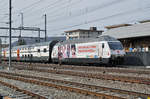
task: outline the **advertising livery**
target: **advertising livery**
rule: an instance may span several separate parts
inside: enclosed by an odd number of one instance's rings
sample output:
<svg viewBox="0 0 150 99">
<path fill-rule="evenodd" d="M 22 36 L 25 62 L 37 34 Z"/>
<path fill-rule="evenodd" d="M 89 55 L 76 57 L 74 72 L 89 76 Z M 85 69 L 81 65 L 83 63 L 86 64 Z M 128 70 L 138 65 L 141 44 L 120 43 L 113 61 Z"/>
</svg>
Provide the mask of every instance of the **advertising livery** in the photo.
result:
<svg viewBox="0 0 150 99">
<path fill-rule="evenodd" d="M 52 60 L 55 62 L 59 62 L 59 61 L 63 62 L 72 63 L 102 63 L 106 64 L 108 63 L 112 64 L 116 63 L 123 62 L 123 57 L 125 54 L 123 47 L 120 41 L 119 41 L 112 37 L 108 36 L 100 36 L 99 38 L 91 39 L 93 38 L 80 39 L 74 40 L 70 40 L 59 43 L 54 46 L 52 53 Z"/>
</svg>

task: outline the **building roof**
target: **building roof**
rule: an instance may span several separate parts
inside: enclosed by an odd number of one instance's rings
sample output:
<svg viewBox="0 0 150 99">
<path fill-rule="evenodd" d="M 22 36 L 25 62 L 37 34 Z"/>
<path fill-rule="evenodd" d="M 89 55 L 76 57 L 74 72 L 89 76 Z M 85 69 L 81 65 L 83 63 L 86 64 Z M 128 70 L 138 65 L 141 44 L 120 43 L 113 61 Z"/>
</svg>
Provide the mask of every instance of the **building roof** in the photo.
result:
<svg viewBox="0 0 150 99">
<path fill-rule="evenodd" d="M 98 30 L 100 31 L 96 30 L 90 30 L 82 29 L 79 29 L 75 30 L 65 31 L 65 33 L 74 32 L 103 32 L 103 30 Z"/>
<path fill-rule="evenodd" d="M 104 28 L 111 29 L 120 27 L 131 26 L 131 24 L 120 24 L 116 25 L 107 26 Z"/>
<path fill-rule="evenodd" d="M 150 22 L 150 20 L 145 20 L 141 21 L 138 22 L 143 23 Z"/>
<path fill-rule="evenodd" d="M 128 38 L 141 37 L 150 36 L 150 22 L 146 22 L 146 23 L 135 24 L 131 26 L 120 27 L 107 30 L 108 31 L 103 32 L 103 34 L 109 35 L 119 39 Z"/>
</svg>

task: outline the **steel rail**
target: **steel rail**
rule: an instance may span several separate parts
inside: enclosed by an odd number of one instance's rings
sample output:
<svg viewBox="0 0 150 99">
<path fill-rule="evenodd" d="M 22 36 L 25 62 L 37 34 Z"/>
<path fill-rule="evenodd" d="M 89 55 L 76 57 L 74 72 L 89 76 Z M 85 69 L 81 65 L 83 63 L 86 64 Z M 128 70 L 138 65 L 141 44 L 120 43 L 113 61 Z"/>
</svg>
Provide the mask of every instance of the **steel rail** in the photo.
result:
<svg viewBox="0 0 150 99">
<path fill-rule="evenodd" d="M 0 80 L 0 84 L 2 84 L 2 85 L 10 88 L 23 93 L 33 97 L 37 99 L 48 99 L 42 96 L 29 91 L 22 89 L 21 89 L 18 87 L 5 82 L 1 81 Z M 8 96 L 8 98 L 9 98 L 9 97 Z"/>
<path fill-rule="evenodd" d="M 131 70 L 130 68 L 130 70 L 123 68 L 111 68 L 105 67 L 107 68 L 103 67 L 93 67 L 89 66 L 91 67 L 87 66 L 77 66 L 63 65 L 60 66 L 56 64 L 51 64 L 53 65 L 49 64 L 35 63 L 30 64 L 32 63 L 17 62 L 14 62 L 15 66 L 17 64 L 15 63 L 22 65 L 26 64 L 27 65 L 39 67 L 47 67 L 61 69 L 68 69 L 72 70 L 70 69 L 77 70 L 84 70 L 93 71 L 91 70 L 96 71 L 108 72 L 121 73 L 130 73 L 145 74 L 150 74 L 150 69 L 149 71 L 147 70 Z"/>
<path fill-rule="evenodd" d="M 102 74 L 86 73 L 71 71 L 58 70 L 50 69 L 40 69 L 36 67 L 24 66 L 21 67 L 17 66 L 13 66 L 16 68 L 20 70 L 28 70 L 33 71 L 44 72 L 58 74 L 62 74 L 66 75 L 75 76 L 83 77 L 92 78 L 106 80 L 120 81 L 123 82 L 135 83 L 142 84 L 150 85 L 150 78 L 136 77 L 124 76 L 114 75 Z"/>
<path fill-rule="evenodd" d="M 15 73 L 1 72 L 0 73 L 0 74 L 4 74 L 9 75 L 22 77 L 35 79 L 39 80 L 48 81 L 61 83 L 65 84 L 69 84 L 77 86 L 86 87 L 94 89 L 99 89 L 105 91 L 114 92 L 124 94 L 136 96 L 145 97 L 150 97 L 150 94 L 141 93 L 137 92 L 130 91 L 118 89 L 105 87 L 93 85 L 85 84 L 74 82 L 69 81 L 59 80 L 47 78 L 34 76 L 28 75 L 19 74 Z"/>
<path fill-rule="evenodd" d="M 36 80 L 27 79 L 19 77 L 14 77 L 10 75 L 8 75 L 0 74 L 0 77 L 3 77 L 9 79 L 21 81 L 27 83 L 32 83 L 33 84 L 45 86 L 55 88 L 60 90 L 64 90 L 72 92 L 74 92 L 86 95 L 96 96 L 100 98 L 101 99 L 127 99 L 125 98 L 124 98 L 116 96 L 108 95 L 101 93 L 94 92 L 82 89 L 69 87 L 61 85 L 58 85 L 50 83 L 40 81 Z"/>
</svg>

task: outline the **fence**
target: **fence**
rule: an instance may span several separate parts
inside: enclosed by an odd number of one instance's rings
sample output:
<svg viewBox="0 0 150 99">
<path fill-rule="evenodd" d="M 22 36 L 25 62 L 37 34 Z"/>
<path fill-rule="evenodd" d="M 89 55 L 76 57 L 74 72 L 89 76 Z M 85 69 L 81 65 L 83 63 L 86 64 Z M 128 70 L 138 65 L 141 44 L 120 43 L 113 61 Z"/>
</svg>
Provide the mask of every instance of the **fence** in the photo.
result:
<svg viewBox="0 0 150 99">
<path fill-rule="evenodd" d="M 125 61 L 124 64 L 127 65 L 140 66 L 150 66 L 150 52 L 127 52 L 125 57 Z"/>
</svg>

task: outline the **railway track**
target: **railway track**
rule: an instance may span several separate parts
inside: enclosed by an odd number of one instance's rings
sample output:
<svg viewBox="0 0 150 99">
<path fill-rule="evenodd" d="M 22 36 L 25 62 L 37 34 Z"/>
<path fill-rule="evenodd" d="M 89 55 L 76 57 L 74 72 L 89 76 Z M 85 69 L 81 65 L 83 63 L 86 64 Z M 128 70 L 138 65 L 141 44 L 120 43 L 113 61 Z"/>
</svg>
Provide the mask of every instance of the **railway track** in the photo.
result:
<svg viewBox="0 0 150 99">
<path fill-rule="evenodd" d="M 138 77 L 136 77 L 123 76 L 115 75 L 101 74 L 95 73 L 97 74 L 93 73 L 86 73 L 71 71 L 58 70 L 50 69 L 42 69 L 37 67 L 23 66 L 18 67 L 20 66 L 13 66 L 16 68 L 20 70 L 28 70 L 33 71 L 44 72 L 58 74 L 62 74 L 66 75 L 75 76 L 84 77 L 97 79 L 108 80 L 118 81 L 125 82 L 134 83 L 143 84 L 150 85 L 150 78 Z"/>
<path fill-rule="evenodd" d="M 5 77 L 9 79 L 17 80 L 21 81 L 28 82 L 41 85 L 52 87 L 60 89 L 63 89 L 72 91 L 76 91 L 78 90 L 79 93 L 91 95 L 104 97 L 109 99 L 110 99 L 112 98 L 108 98 L 108 97 L 112 97 L 106 94 L 101 93 L 89 92 L 86 90 L 96 90 L 94 91 L 99 92 L 103 91 L 105 93 L 110 92 L 108 93 L 116 94 L 116 96 L 111 96 L 114 97 L 113 99 L 128 99 L 127 97 L 130 96 L 131 96 L 135 99 L 139 97 L 145 97 L 145 98 L 150 96 L 150 94 L 146 94 L 142 93 L 129 91 L 117 89 L 104 87 L 92 85 L 85 84 L 73 82 L 61 80 L 52 79 L 48 78 L 32 76 L 28 75 L 25 75 L 13 73 L 4 72 L 0 72 L 0 77 Z M 117 96 L 121 94 L 122 94 L 123 98 L 119 97 L 115 97 Z M 53 84 L 53 83 L 57 83 L 58 85 Z M 71 88 L 72 86 L 73 88 L 73 89 Z M 29 79 L 31 80 L 26 80 Z M 76 88 L 77 88 L 79 89 L 75 89 Z M 126 95 L 126 98 L 123 97 L 125 97 Z M 50 83 L 51 81 L 51 85 Z M 69 84 L 69 88 L 68 86 Z M 45 82 L 42 82 L 43 81 Z M 68 88 L 70 89 L 67 89 Z M 79 90 L 80 89 L 82 90 Z M 98 95 L 99 94 L 101 95 Z"/>
<path fill-rule="evenodd" d="M 101 99 L 126 99 L 128 98 L 124 98 L 117 96 L 109 95 L 97 92 L 95 92 L 79 88 L 75 88 L 62 85 L 58 85 L 53 83 L 44 82 L 44 81 L 35 80 L 27 78 L 19 77 L 11 76 L 13 75 L 0 74 L 0 78 L 1 77 L 14 80 L 21 81 L 26 83 L 30 83 L 43 86 L 55 88 L 60 90 L 64 90 L 72 92 L 81 93 L 79 94 L 89 95 L 93 96 L 98 97 Z"/>
<path fill-rule="evenodd" d="M 3 93 L 4 95 L 4 99 L 49 99 L 47 98 L 46 98 L 38 94 L 36 94 L 27 90 L 21 89 L 18 87 L 2 81 L 0 81 L 0 86 L 1 84 L 0 89 L 8 90 L 12 92 L 7 93 L 9 92 L 5 93 L 7 92 Z"/>
<path fill-rule="evenodd" d="M 138 70 L 123 68 L 116 68 L 108 67 L 110 68 L 105 67 L 107 68 L 103 67 L 98 67 L 84 66 L 78 66 L 64 65 L 59 66 L 58 64 L 48 64 L 34 63 L 35 64 L 21 62 L 21 63 L 16 62 L 12 64 L 19 65 L 17 64 L 22 65 L 27 65 L 39 67 L 44 67 L 51 68 L 62 69 L 75 70 L 94 71 L 106 72 L 119 73 L 130 73 L 145 74 L 150 74 L 150 70 Z"/>
<path fill-rule="evenodd" d="M 72 66 L 62 65 L 62 66 L 50 64 L 27 64 L 29 63 L 24 64 L 20 63 L 19 66 L 17 62 L 16 67 L 14 63 L 13 64 L 14 69 L 23 70 L 35 71 L 42 72 L 50 73 L 55 74 L 61 74 L 71 76 L 75 76 L 98 79 L 109 80 L 116 81 L 127 82 L 141 84 L 150 85 L 150 78 L 136 77 L 121 76 L 115 75 L 108 75 L 100 73 L 84 73 L 80 71 L 78 72 L 73 71 L 76 70 L 83 70 L 92 71 L 90 70 L 97 71 L 102 71 L 104 70 L 106 72 L 116 72 L 112 70 L 113 71 L 109 70 L 112 68 L 107 68 L 109 69 L 102 67 L 92 67 L 82 66 L 80 67 L 76 66 Z M 116 89 L 114 91 L 113 87 L 112 89 L 105 88 L 105 87 L 95 86 L 96 87 L 107 93 L 111 93 L 113 94 L 117 92 L 117 91 L 122 93 L 120 94 L 124 94 L 127 95 L 128 91 L 125 92 L 124 90 L 120 91 Z M 75 89 L 77 85 L 80 86 L 85 87 L 85 86 L 85 84 L 78 83 L 78 84 L 74 82 L 68 82 L 60 81 L 59 83 L 64 84 L 75 86 Z M 53 82 L 51 83 L 56 82 L 58 83 L 58 80 L 52 79 L 45 80 L 48 78 L 38 78 L 38 80 L 49 81 Z M 144 96 L 143 95 L 145 93 L 141 93 L 142 95 L 134 94 L 137 92 L 129 92 L 131 93 L 138 97 L 138 96 L 145 97 L 149 96 L 148 94 Z M 114 68 L 114 70 L 121 70 L 118 73 L 122 71 L 124 69 L 127 74 L 128 68 L 127 70 L 123 68 L 120 69 Z M 98 90 L 91 87 L 91 85 L 86 85 L 87 86 L 89 86 L 86 88 L 91 88 L 96 90 Z M 133 72 L 132 71 L 128 73 L 135 73 L 141 74 L 143 73 L 138 73 L 138 71 L 134 72 Z M 30 76 L 29 78 L 35 79 L 34 77 Z M 143 74 L 149 74 L 147 73 L 146 73 L 148 70 Z M 108 92 L 106 90 L 112 90 Z M 63 89 L 63 88 L 57 88 L 59 89 Z M 95 96 L 97 95 L 93 95 L 91 96 Z M 21 75 L 17 75 L 20 76 L 21 78 Z M 66 89 L 64 89 L 64 90 L 68 90 Z M 70 84 L 73 83 L 75 84 Z M 141 69 L 140 71 L 142 71 Z M 55 88 L 54 86 L 53 88 Z"/>
</svg>

